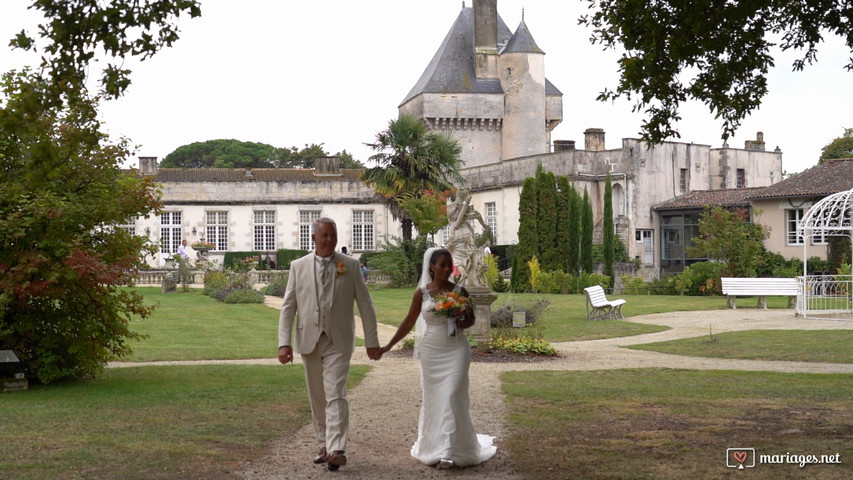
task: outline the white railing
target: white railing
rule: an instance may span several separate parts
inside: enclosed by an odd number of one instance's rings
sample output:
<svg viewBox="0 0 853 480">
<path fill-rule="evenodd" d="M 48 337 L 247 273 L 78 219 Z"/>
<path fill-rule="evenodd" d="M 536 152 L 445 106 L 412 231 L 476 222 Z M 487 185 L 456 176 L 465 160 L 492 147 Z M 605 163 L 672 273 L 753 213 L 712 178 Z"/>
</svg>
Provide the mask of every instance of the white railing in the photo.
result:
<svg viewBox="0 0 853 480">
<path fill-rule="evenodd" d="M 853 319 L 853 277 L 849 275 L 809 275 L 797 277 L 798 283 L 797 313 L 805 318 L 831 318 L 849 320 Z"/>
</svg>

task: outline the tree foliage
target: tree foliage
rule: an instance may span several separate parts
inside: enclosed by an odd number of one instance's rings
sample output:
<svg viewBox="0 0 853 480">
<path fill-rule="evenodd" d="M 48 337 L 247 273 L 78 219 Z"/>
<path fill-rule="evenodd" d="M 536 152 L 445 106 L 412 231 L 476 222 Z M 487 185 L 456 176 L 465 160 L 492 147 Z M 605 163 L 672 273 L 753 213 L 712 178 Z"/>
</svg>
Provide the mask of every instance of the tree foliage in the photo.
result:
<svg viewBox="0 0 853 480">
<path fill-rule="evenodd" d="M 571 192 L 572 188 L 566 176 L 559 176 L 556 178 L 557 186 L 557 249 L 559 256 L 559 271 L 568 272 L 568 253 L 570 250 L 570 241 L 572 224 L 571 220 L 571 205 L 572 199 Z"/>
<path fill-rule="evenodd" d="M 541 265 L 542 271 L 562 270 L 560 262 L 560 254 L 557 248 L 557 195 L 555 175 L 551 172 L 545 172 L 540 168 L 537 173 L 536 184 L 538 206 L 537 211 L 537 230 L 538 250 L 537 257 L 542 259 Z"/>
<path fill-rule="evenodd" d="M 108 60 L 102 72 L 100 81 L 103 94 L 106 98 L 119 98 L 130 85 L 130 70 L 123 67 L 125 58 L 138 57 L 144 60 L 151 57 L 162 48 L 170 46 L 179 39 L 177 21 L 184 13 L 193 18 L 201 15 L 200 1 L 196 0 L 166 0 L 141 2 L 137 0 L 113 0 L 106 2 L 99 0 L 75 0 L 67 1 L 45 0 L 33 0 L 30 8 L 40 10 L 44 15 L 47 23 L 39 25 L 39 35 L 48 42 L 43 46 L 39 46 L 39 41 L 23 29 L 11 40 L 10 47 L 33 51 L 40 49 L 43 53 L 41 65 L 48 80 L 55 85 L 71 87 L 64 92 L 70 95 L 85 92 L 86 76 L 91 68 L 91 63 L 100 61 L 99 54 L 106 54 Z"/>
<path fill-rule="evenodd" d="M 0 344 L 17 350 L 32 379 L 44 382 L 97 375 L 107 362 L 130 352 L 128 341 L 140 336 L 127 328 L 130 321 L 150 314 L 141 297 L 119 287 L 131 284 L 145 252 L 153 252 L 145 238 L 133 236 L 113 225 L 131 223 L 136 217 L 150 214 L 160 206 L 156 186 L 119 168 L 130 153 L 127 139 L 112 142 L 102 130 L 97 111 L 100 98 L 89 95 L 85 79 L 99 49 L 117 58 L 136 56 L 147 58 L 177 39 L 176 19 L 185 12 L 194 17 L 200 14 L 198 2 L 186 0 L 149 2 L 80 0 L 63 2 L 34 0 L 31 7 L 43 11 L 47 20 L 38 30 L 47 41 L 38 73 L 28 70 L 3 74 L 0 102 L 0 308 Z M 109 63 L 102 74 L 102 95 L 109 98 L 121 95 L 130 83 L 127 70 Z M 13 47 L 36 49 L 37 41 L 22 32 L 11 41 Z"/>
<path fill-rule="evenodd" d="M 519 200 L 519 219 L 518 244 L 514 251 L 512 265 L 511 287 L 514 292 L 522 292 L 529 290 L 530 280 L 530 273 L 528 263 L 536 254 L 538 246 L 537 228 L 536 224 L 538 206 L 536 194 L 536 183 L 534 177 L 527 177 L 523 182 Z"/>
<path fill-rule="evenodd" d="M 4 74 L 3 89 L 4 98 L 0 114 L 0 169 L 3 173 L 0 183 L 0 344 L 14 348 L 34 377 L 44 383 L 63 378 L 95 375 L 110 359 L 130 353 L 127 340 L 139 337 L 128 329 L 128 322 L 136 316 L 146 317 L 149 311 L 138 295 L 117 288 L 131 283 L 136 269 L 140 268 L 145 240 L 110 226 L 128 223 L 138 215 L 147 215 L 160 204 L 152 181 L 129 175 L 118 167 L 129 154 L 126 140 L 110 145 L 100 131 L 95 102 L 79 99 L 72 105 L 44 108 L 42 92 L 52 87 L 33 74 Z"/>
<path fill-rule="evenodd" d="M 593 13 L 581 17 L 580 23 L 592 28 L 591 42 L 612 49 L 619 47 L 625 49 L 619 61 L 620 79 L 615 90 L 605 89 L 597 98 L 603 102 L 623 96 L 634 102 L 633 111 L 643 111 L 647 117 L 642 126 L 643 138 L 656 143 L 679 135 L 675 124 L 680 119 L 679 106 L 687 100 L 702 101 L 716 117 L 722 120 L 722 139 L 727 139 L 734 134 L 744 118 L 757 108 L 768 91 L 767 73 L 776 64 L 770 52 L 772 47 L 803 52 L 793 63 L 793 70 L 799 71 L 816 61 L 818 45 L 826 33 L 842 36 L 853 51 L 853 14 L 849 3 L 830 0 L 814 0 L 773 2 L 764 0 L 711 0 L 695 1 L 663 0 L 651 2 L 644 0 L 587 0 Z M 853 57 L 844 68 L 853 70 Z"/>
<path fill-rule="evenodd" d="M 846 158 L 853 158 L 853 128 L 844 128 L 844 134 L 823 147 L 819 163 L 823 163 L 828 160 Z"/>
<path fill-rule="evenodd" d="M 740 277 L 748 277 L 755 276 L 755 267 L 759 261 L 763 250 L 763 243 L 769 236 L 769 232 L 762 224 L 749 222 L 749 212 L 742 209 L 728 210 L 721 207 L 713 207 L 704 211 L 699 218 L 699 235 L 694 237 L 691 245 L 687 247 L 688 255 L 695 258 L 705 257 L 726 262 L 726 266 L 729 276 Z"/>
<path fill-rule="evenodd" d="M 364 170 L 360 175 L 361 180 L 385 197 L 394 217 L 401 219 L 403 237 L 404 241 L 411 241 L 413 223 L 403 210 L 400 203 L 405 198 L 422 195 L 425 191 L 440 192 L 451 190 L 463 184 L 464 180 L 460 173 L 461 163 L 458 156 L 461 150 L 457 142 L 448 135 L 429 132 L 424 124 L 414 117 L 402 114 L 398 119 L 390 121 L 387 129 L 377 133 L 374 143 L 368 145 L 377 153 L 370 157 L 378 166 Z"/>
<path fill-rule="evenodd" d="M 318 157 L 330 156 L 324 149 L 322 144 L 305 145 L 302 149 L 295 147 L 281 148 L 262 143 L 241 141 L 233 139 L 220 139 L 201 142 L 197 142 L 179 147 L 165 157 L 161 163 L 161 167 L 170 168 L 314 168 Z M 353 159 L 345 150 L 334 155 L 340 158 L 340 168 L 364 168 L 363 164 Z"/>
<path fill-rule="evenodd" d="M 615 277 L 614 264 L 616 247 L 615 244 L 615 233 L 612 202 L 612 184 L 610 175 L 608 173 L 605 184 L 602 227 L 603 229 L 603 274 L 609 277 L 609 287 L 613 289 Z"/>
<path fill-rule="evenodd" d="M 448 224 L 449 220 L 447 216 L 447 201 L 451 193 L 450 191 L 443 192 L 438 194 L 425 190 L 422 195 L 408 195 L 401 198 L 400 205 L 405 215 L 412 220 L 414 226 L 419 233 L 426 235 L 434 235 Z"/>
<path fill-rule="evenodd" d="M 568 267 L 568 273 L 577 274 L 581 268 L 580 256 L 581 248 L 582 218 L 583 204 L 582 199 L 572 184 L 569 192 L 571 200 L 568 217 L 569 223 L 569 245 L 567 253 Z"/>
<path fill-rule="evenodd" d="M 581 268 L 584 273 L 593 273 L 593 250 L 594 222 L 592 206 L 587 189 L 585 187 L 582 202 L 581 220 L 582 224 L 581 231 Z"/>
</svg>

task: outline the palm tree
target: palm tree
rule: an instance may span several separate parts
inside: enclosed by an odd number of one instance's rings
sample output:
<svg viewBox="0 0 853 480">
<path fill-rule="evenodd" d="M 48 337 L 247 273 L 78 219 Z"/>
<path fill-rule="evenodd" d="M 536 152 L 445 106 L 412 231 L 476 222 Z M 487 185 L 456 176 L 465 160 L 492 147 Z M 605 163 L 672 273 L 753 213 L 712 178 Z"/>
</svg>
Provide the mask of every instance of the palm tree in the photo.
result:
<svg viewBox="0 0 853 480">
<path fill-rule="evenodd" d="M 461 163 L 458 157 L 461 150 L 456 141 L 447 134 L 430 133 L 424 124 L 414 117 L 402 114 L 398 119 L 390 121 L 387 129 L 377 134 L 375 142 L 369 145 L 376 153 L 369 159 L 379 165 L 365 170 L 360 175 L 361 180 L 385 198 L 395 219 L 401 219 L 403 239 L 409 242 L 412 238 L 413 221 L 404 214 L 399 201 L 407 197 L 422 195 L 425 191 L 440 192 L 454 189 L 465 182 L 460 173 Z"/>
</svg>

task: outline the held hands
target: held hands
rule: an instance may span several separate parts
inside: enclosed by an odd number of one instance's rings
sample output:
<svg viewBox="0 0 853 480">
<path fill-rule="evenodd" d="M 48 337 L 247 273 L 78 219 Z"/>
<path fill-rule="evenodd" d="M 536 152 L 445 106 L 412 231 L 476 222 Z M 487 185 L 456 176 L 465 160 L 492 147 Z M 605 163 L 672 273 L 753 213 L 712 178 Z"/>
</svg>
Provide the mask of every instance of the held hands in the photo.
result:
<svg viewBox="0 0 853 480">
<path fill-rule="evenodd" d="M 366 348 L 369 359 L 374 360 L 380 360 L 384 352 L 384 348 L 374 347 L 372 348 Z"/>
</svg>

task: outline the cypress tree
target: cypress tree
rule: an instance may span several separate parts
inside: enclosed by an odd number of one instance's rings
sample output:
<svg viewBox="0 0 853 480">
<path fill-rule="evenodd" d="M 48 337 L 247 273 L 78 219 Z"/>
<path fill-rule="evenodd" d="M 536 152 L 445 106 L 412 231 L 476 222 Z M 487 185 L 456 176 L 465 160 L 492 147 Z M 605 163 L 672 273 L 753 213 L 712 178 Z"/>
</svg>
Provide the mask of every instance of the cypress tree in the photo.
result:
<svg viewBox="0 0 853 480">
<path fill-rule="evenodd" d="M 564 272 L 569 272 L 569 263 L 568 261 L 570 249 L 570 214 L 572 198 L 570 189 L 571 189 L 567 176 L 557 176 L 557 252 L 559 256 L 559 261 L 560 269 Z"/>
<path fill-rule="evenodd" d="M 590 201 L 587 189 L 585 187 L 583 197 L 582 226 L 581 249 L 581 266 L 584 273 L 593 273 L 593 258 L 592 251 L 594 228 L 592 205 Z"/>
<path fill-rule="evenodd" d="M 513 258 L 512 287 L 513 292 L 521 292 L 530 290 L 530 274 L 527 262 L 537 253 L 538 241 L 536 224 L 538 210 L 535 178 L 529 177 L 524 180 L 519 200 L 519 219 L 518 242 Z"/>
<path fill-rule="evenodd" d="M 560 270 L 559 255 L 557 248 L 557 201 L 556 180 L 553 172 L 545 172 L 540 170 L 537 174 L 536 183 L 536 190 L 538 203 L 537 220 L 538 251 L 537 256 L 541 263 L 541 271 L 546 272 Z"/>
<path fill-rule="evenodd" d="M 571 200 L 569 205 L 570 209 L 568 214 L 569 224 L 569 248 L 567 254 L 569 270 L 568 272 L 572 274 L 577 274 L 580 270 L 581 227 L 582 223 L 581 221 L 583 208 L 582 199 L 572 184 L 569 192 Z"/>
<path fill-rule="evenodd" d="M 602 225 L 603 229 L 603 273 L 610 277 L 609 282 L 609 287 L 613 288 L 615 281 L 614 261 L 615 257 L 615 237 L 613 213 L 612 200 L 612 185 L 610 176 L 608 173 L 605 184 L 603 212 L 603 221 Z"/>
</svg>

